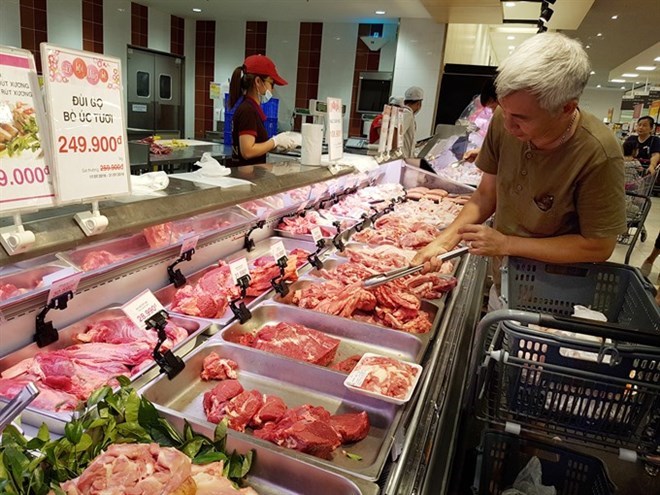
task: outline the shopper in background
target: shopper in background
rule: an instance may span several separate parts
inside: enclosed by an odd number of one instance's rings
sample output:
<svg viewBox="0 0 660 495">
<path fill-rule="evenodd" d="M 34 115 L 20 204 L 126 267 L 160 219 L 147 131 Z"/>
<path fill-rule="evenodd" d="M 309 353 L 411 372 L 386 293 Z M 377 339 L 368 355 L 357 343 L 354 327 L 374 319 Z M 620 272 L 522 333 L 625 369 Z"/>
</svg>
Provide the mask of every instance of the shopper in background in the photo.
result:
<svg viewBox="0 0 660 495">
<path fill-rule="evenodd" d="M 283 150 L 289 150 L 296 146 L 295 140 L 287 133 L 281 133 L 269 139 L 264 123 L 267 119 L 260 104 L 270 100 L 275 85 L 286 85 L 287 81 L 279 75 L 272 60 L 263 55 L 253 55 L 246 58 L 242 66 L 237 67 L 234 71 L 230 82 L 229 107 L 235 108 L 232 124 L 232 161 L 234 166 L 261 164 L 266 163 L 266 154 L 276 148 Z"/>
<path fill-rule="evenodd" d="M 414 157 L 416 142 L 416 126 L 415 115 L 421 110 L 424 97 L 424 93 L 422 88 L 416 86 L 412 86 L 406 90 L 404 95 L 403 134 L 402 152 L 404 158 L 409 158 Z"/>
<path fill-rule="evenodd" d="M 480 121 L 484 120 L 483 114 L 490 115 L 490 118 L 485 122 L 481 123 L 480 131 L 485 124 L 486 130 L 490 124 L 492 116 L 498 105 L 495 83 L 495 76 L 487 80 L 484 84 L 481 92 L 479 96 L 479 103 L 483 109 L 488 109 L 489 113 L 485 111 L 480 113 Z M 463 157 L 464 160 L 471 163 L 475 161 L 481 148 L 476 148 L 471 150 L 466 151 Z"/>
<path fill-rule="evenodd" d="M 655 261 L 660 254 L 660 232 L 659 232 L 654 243 L 654 247 L 652 251 L 642 264 L 641 269 L 642 274 L 647 277 L 649 276 L 653 268 L 653 265 Z M 656 284 L 660 284 L 660 273 L 659 275 Z"/>
<path fill-rule="evenodd" d="M 454 222 L 412 260 L 413 264 L 428 263 L 427 269 L 440 267 L 436 256 L 451 249 L 461 241 L 467 243 L 472 254 L 494 257 L 494 283 L 491 293 L 491 308 L 497 308 L 500 258 L 507 255 L 525 257 L 553 263 L 598 262 L 607 260 L 615 247 L 617 235 L 626 231 L 623 161 L 620 146 L 611 131 L 594 116 L 579 110 L 578 102 L 591 72 L 587 55 L 580 43 L 558 33 L 542 33 L 527 40 L 499 67 L 496 83 L 499 104 L 476 162 L 484 174 L 479 186 Z M 494 229 L 482 224 L 495 213 Z"/>
<path fill-rule="evenodd" d="M 637 135 L 629 136 L 626 140 L 627 143 L 631 143 L 637 151 L 636 157 L 648 173 L 654 174 L 660 160 L 660 137 L 654 136 L 653 132 L 655 128 L 655 122 L 653 118 L 649 116 L 643 116 L 638 119 L 636 127 Z"/>
</svg>

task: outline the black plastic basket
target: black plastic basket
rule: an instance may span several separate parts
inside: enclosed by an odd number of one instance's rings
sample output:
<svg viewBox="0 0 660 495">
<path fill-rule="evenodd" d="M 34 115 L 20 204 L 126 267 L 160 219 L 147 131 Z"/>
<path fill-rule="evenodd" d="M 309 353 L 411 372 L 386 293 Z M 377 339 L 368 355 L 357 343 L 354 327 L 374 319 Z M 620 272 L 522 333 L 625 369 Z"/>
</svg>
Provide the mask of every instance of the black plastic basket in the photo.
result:
<svg viewBox="0 0 660 495">
<path fill-rule="evenodd" d="M 518 474 L 527 464 L 533 456 L 539 457 L 542 469 L 542 483 L 547 486 L 554 486 L 558 495 L 609 495 L 615 492 L 616 488 L 609 478 L 605 465 L 599 459 L 561 447 L 536 440 L 523 438 L 509 433 L 488 430 L 483 433 L 473 487 L 474 495 L 497 495 L 512 486 Z"/>
<path fill-rule="evenodd" d="M 529 260 L 512 259 L 503 274 L 503 296 L 511 309 L 489 314 L 480 324 L 489 326 L 499 320 L 497 335 L 486 353 L 488 366 L 484 385 L 487 396 L 485 416 L 502 423 L 509 421 L 552 433 L 619 448 L 628 448 L 645 453 L 654 452 L 658 446 L 660 435 L 656 428 L 660 390 L 660 313 L 644 280 L 635 269 L 610 263 L 557 266 Z M 577 303 L 605 313 L 611 324 L 569 317 Z M 544 328 L 534 328 L 531 323 Z"/>
</svg>

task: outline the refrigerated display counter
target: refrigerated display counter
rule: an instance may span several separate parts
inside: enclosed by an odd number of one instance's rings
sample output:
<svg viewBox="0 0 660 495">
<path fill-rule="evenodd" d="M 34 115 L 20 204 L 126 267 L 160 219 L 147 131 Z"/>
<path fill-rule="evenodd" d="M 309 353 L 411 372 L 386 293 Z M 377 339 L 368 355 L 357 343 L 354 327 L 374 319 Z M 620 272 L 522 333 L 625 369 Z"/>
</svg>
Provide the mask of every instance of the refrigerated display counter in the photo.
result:
<svg viewBox="0 0 660 495">
<path fill-rule="evenodd" d="M 177 266 L 187 276 L 223 261 L 245 254 L 246 237 L 258 243 L 272 238 L 284 212 L 308 209 L 314 204 L 336 201 L 344 188 L 355 190 L 370 184 L 398 183 L 407 188 L 422 186 L 445 190 L 450 194 L 469 194 L 470 188 L 408 166 L 398 159 L 368 173 L 313 167 L 290 167 L 297 172 L 285 175 L 275 174 L 261 166 L 239 176 L 254 184 L 230 189 L 196 187 L 193 183 L 171 179 L 165 197 L 127 203 L 109 202 L 101 204 L 101 212 L 110 218 L 109 230 L 93 240 L 95 249 L 145 234 L 143 229 L 163 225 L 186 226 L 186 235 L 175 235 L 177 228 L 171 229 L 163 245 L 143 250 L 117 263 L 84 273 L 78 288 L 66 309 L 47 313 L 56 328 L 65 329 L 103 310 L 110 304 L 123 304 L 147 288 L 155 292 L 170 286 L 167 267 L 179 257 L 182 239 L 189 235 L 201 235 L 193 257 Z M 283 448 L 247 434 L 229 431 L 229 445 L 257 450 L 253 474 L 256 485 L 266 493 L 277 493 L 278 489 L 301 493 L 321 493 L 309 481 L 296 486 L 287 470 L 300 471 L 301 479 L 322 476 L 343 493 L 374 494 L 444 493 L 451 466 L 459 408 L 465 389 L 472 331 L 480 310 L 487 265 L 484 260 L 467 254 L 456 267 L 457 286 L 433 307 L 437 311 L 429 337 L 420 338 L 396 333 L 390 340 L 403 349 L 387 351 L 420 362 L 424 370 L 412 400 L 403 406 L 388 406 L 385 414 L 376 398 L 349 401 L 351 407 L 361 406 L 374 414 L 375 434 L 359 447 L 364 462 L 336 453 L 339 459 L 331 463 L 299 452 Z M 36 250 L 12 259 L 3 253 L 0 262 L 7 269 L 46 254 L 76 265 L 72 252 L 89 249 L 93 243 L 78 230 L 66 208 L 25 217 L 26 227 L 38 233 Z M 280 381 L 281 394 L 286 395 L 289 381 L 294 398 L 306 371 L 317 381 L 311 394 L 330 409 L 351 395 L 340 386 L 345 376 L 336 371 L 271 355 L 262 361 L 282 364 L 283 371 L 273 364 L 260 379 L 258 370 L 246 370 L 256 384 Z M 28 347 L 33 341 L 36 317 L 46 303 L 47 291 L 36 291 L 28 297 L 0 302 L 3 320 L 0 338 L 0 359 Z M 186 346 L 181 357 L 201 355 L 201 346 L 217 346 L 229 355 L 242 356 L 255 352 L 232 343 L 230 336 L 241 332 L 235 319 L 230 322 L 205 320 L 200 326 L 217 325 L 212 337 L 195 334 L 194 347 Z M 155 403 L 161 398 L 175 425 L 184 423 L 176 411 L 177 396 L 162 398 L 163 391 L 173 393 L 166 377 L 149 375 L 136 382 Z M 341 328 L 341 320 L 335 325 L 341 357 L 351 349 L 368 350 L 370 346 L 387 347 L 387 339 L 370 338 L 358 343 L 360 331 L 375 331 L 371 324 L 359 323 L 357 331 Z M 266 322 L 275 307 L 286 318 L 307 310 L 281 305 L 271 290 L 254 311 Z M 256 201 L 278 206 L 259 216 L 245 209 L 235 210 L 236 205 Z M 330 243 L 317 251 L 320 258 L 330 260 L 337 247 Z M 193 422 L 204 431 L 212 430 L 210 424 L 203 418 Z M 207 219 L 229 218 L 222 228 Z M 352 225 L 343 238 L 348 242 L 356 229 Z M 321 322 L 339 317 L 318 314 Z M 396 331 L 380 327 L 384 337 Z M 280 379 L 278 373 L 287 373 L 287 380 Z"/>
</svg>

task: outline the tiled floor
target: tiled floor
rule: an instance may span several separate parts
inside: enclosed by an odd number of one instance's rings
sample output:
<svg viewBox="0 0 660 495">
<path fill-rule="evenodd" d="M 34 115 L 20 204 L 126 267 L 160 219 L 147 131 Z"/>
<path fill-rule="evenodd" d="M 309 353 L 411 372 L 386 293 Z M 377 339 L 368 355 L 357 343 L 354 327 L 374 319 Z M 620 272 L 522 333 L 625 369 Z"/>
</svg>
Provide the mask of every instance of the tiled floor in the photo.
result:
<svg viewBox="0 0 660 495">
<path fill-rule="evenodd" d="M 637 240 L 631 255 L 629 263 L 632 266 L 640 267 L 653 248 L 654 242 L 660 230 L 660 197 L 655 197 L 652 201 L 652 206 L 645 223 L 645 227 L 648 234 L 646 241 L 642 243 L 640 239 Z M 625 245 L 617 244 L 615 251 L 609 261 L 620 263 L 624 263 L 626 253 L 629 246 Z M 654 265 L 653 270 L 649 276 L 650 280 L 657 285 L 658 276 L 660 275 L 660 258 L 659 256 Z"/>
</svg>

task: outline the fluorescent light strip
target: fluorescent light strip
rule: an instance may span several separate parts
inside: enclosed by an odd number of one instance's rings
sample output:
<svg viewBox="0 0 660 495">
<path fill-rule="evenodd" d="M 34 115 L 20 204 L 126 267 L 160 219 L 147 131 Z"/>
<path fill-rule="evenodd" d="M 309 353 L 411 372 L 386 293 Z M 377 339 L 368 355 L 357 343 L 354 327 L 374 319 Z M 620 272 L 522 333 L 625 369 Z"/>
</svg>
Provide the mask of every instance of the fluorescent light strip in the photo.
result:
<svg viewBox="0 0 660 495">
<path fill-rule="evenodd" d="M 635 78 L 639 76 L 639 74 L 635 73 L 623 73 L 622 76 L 626 78 Z"/>
<path fill-rule="evenodd" d="M 642 71 L 653 71 L 657 68 L 654 66 L 639 66 L 635 68 L 637 69 L 635 70 Z"/>
</svg>

